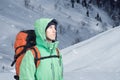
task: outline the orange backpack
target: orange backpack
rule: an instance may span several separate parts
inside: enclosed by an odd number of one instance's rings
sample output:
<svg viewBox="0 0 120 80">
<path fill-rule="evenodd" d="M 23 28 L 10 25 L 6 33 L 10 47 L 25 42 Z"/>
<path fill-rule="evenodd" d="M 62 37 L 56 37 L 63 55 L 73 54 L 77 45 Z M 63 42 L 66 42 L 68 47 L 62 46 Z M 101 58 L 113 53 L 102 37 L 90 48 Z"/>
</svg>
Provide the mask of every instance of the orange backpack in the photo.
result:
<svg viewBox="0 0 120 80">
<path fill-rule="evenodd" d="M 59 52 L 58 48 L 56 48 L 57 54 L 57 55 L 42 57 L 40 56 L 40 52 L 36 46 L 35 47 L 36 43 L 36 36 L 34 30 L 23 30 L 25 31 L 21 31 L 17 34 L 16 39 L 14 45 L 15 52 L 14 59 L 14 60 L 11 65 L 12 66 L 15 64 L 16 75 L 13 77 L 17 80 L 19 80 L 19 71 L 20 65 L 25 53 L 26 53 L 27 50 L 31 50 L 33 55 L 34 55 L 35 61 L 34 60 L 36 68 L 37 68 L 40 63 L 40 60 L 48 58 L 53 58 L 54 57 L 59 58 Z"/>
<path fill-rule="evenodd" d="M 21 31 L 17 34 L 16 39 L 14 45 L 15 52 L 14 59 L 14 60 L 11 65 L 12 66 L 15 64 L 16 75 L 13 77 L 17 80 L 19 80 L 19 71 L 20 65 L 25 53 L 26 53 L 27 50 L 31 50 L 33 55 L 34 55 L 36 68 L 39 64 L 40 62 L 41 61 L 36 59 L 40 58 L 40 53 L 36 46 L 35 47 L 36 43 L 35 38 L 36 40 L 36 38 L 34 30 L 27 30 L 25 31 Z"/>
</svg>

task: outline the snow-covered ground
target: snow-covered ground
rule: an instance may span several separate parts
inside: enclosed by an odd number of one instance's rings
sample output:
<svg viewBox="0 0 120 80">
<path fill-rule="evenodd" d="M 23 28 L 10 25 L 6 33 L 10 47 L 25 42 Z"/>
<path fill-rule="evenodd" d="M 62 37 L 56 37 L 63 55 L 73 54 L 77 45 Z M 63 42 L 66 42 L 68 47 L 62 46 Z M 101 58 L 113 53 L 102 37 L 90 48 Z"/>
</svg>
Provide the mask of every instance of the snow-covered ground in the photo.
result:
<svg viewBox="0 0 120 80">
<path fill-rule="evenodd" d="M 64 66 L 64 76 L 65 80 L 71 80 L 74 76 L 74 80 L 120 80 L 119 76 L 120 74 L 120 65 L 117 63 L 120 61 L 118 57 L 120 57 L 119 54 L 119 48 L 120 46 L 118 41 L 120 40 L 119 35 L 120 35 L 119 28 L 112 29 L 112 25 L 113 23 L 112 21 L 107 14 L 103 11 L 98 9 L 92 5 L 91 4 L 90 13 L 90 17 L 87 17 L 86 14 L 87 9 L 79 4 L 75 3 L 75 8 L 71 8 L 71 4 L 70 4 L 69 0 L 49 0 L 51 1 L 45 0 L 30 0 L 30 3 L 28 8 L 27 9 L 24 5 L 24 0 L 0 0 L 0 53 L 0 79 L 3 80 L 13 80 L 13 75 L 15 74 L 14 69 L 14 68 L 10 67 L 10 65 L 13 59 L 14 51 L 13 45 L 14 45 L 15 36 L 20 30 L 29 29 L 34 29 L 33 25 L 36 19 L 43 17 L 54 18 L 55 18 L 59 21 L 58 30 L 58 39 L 60 42 L 59 48 L 62 49 Z M 102 18 L 102 23 L 94 19 L 96 15 L 98 12 Z M 79 43 L 75 45 L 72 45 L 78 42 L 79 41 L 83 41 Z"/>
<path fill-rule="evenodd" d="M 65 80 L 71 80 L 74 76 L 74 80 L 120 80 L 120 63 L 119 65 L 120 59 L 120 42 L 119 44 L 120 39 L 119 34 L 120 36 L 120 25 L 118 28 L 112 29 L 87 40 L 77 44 L 64 49 L 62 51 L 63 55 L 64 67 L 65 74 L 64 72 Z"/>
</svg>

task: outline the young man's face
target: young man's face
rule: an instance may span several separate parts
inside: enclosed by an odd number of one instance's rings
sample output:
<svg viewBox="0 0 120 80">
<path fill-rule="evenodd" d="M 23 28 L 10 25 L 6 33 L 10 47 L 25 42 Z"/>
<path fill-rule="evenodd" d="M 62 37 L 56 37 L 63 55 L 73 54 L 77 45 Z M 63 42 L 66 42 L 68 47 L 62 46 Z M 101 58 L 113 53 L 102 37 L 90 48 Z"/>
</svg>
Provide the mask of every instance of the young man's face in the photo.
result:
<svg viewBox="0 0 120 80">
<path fill-rule="evenodd" d="M 51 41 L 55 40 L 56 36 L 56 32 L 55 25 L 52 25 L 48 27 L 46 31 L 46 36 L 47 40 L 51 42 Z"/>
</svg>

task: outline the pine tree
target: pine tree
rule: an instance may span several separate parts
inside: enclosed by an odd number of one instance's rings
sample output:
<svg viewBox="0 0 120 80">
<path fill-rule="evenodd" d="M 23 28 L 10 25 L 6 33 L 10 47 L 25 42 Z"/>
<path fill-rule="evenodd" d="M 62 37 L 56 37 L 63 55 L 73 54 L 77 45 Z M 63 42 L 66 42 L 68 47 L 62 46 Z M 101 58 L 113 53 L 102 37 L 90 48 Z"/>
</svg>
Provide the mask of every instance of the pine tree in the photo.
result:
<svg viewBox="0 0 120 80">
<path fill-rule="evenodd" d="M 82 0 L 82 6 L 88 8 L 86 0 Z"/>
<path fill-rule="evenodd" d="M 76 0 L 77 3 L 80 3 L 80 0 Z"/>
<path fill-rule="evenodd" d="M 93 3 L 92 2 L 92 0 L 89 0 L 88 3 L 89 4 Z"/>
<path fill-rule="evenodd" d="M 89 11 L 88 9 L 86 13 L 87 17 L 89 17 Z"/>
<path fill-rule="evenodd" d="M 30 0 L 24 0 L 25 6 L 26 7 L 28 8 L 30 3 Z"/>
<path fill-rule="evenodd" d="M 75 1 L 73 0 L 71 0 L 72 8 L 74 8 L 74 5 Z"/>
</svg>

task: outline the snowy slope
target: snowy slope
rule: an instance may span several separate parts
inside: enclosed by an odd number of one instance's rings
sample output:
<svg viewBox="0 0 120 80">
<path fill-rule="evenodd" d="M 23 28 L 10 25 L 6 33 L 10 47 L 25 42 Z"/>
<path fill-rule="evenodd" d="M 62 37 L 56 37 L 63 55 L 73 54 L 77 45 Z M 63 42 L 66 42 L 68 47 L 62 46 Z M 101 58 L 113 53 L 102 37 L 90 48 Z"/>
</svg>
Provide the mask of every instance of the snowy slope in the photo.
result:
<svg viewBox="0 0 120 80">
<path fill-rule="evenodd" d="M 12 30 L 14 28 L 16 28 L 14 35 L 19 31 L 25 29 L 33 29 L 33 25 L 36 19 L 43 17 L 56 18 L 59 22 L 60 23 L 58 27 L 58 39 L 59 39 L 61 44 L 59 46 L 61 49 L 69 46 L 75 43 L 78 43 L 74 40 L 79 39 L 79 41 L 82 41 L 87 39 L 98 34 L 99 33 L 104 31 L 107 30 L 112 27 L 112 21 L 104 11 L 98 9 L 93 6 L 91 7 L 90 12 L 90 17 L 87 17 L 86 14 L 87 9 L 86 9 L 80 5 L 76 4 L 76 6 L 75 8 L 71 8 L 71 5 L 69 0 L 63 1 L 65 0 L 50 0 L 52 1 L 44 0 L 30 0 L 30 4 L 29 8 L 25 8 L 24 1 L 25 0 L 1 0 L 0 3 L 0 21 L 2 21 L 4 23 L 10 25 L 8 27 L 12 26 Z M 95 18 L 97 12 L 99 12 L 101 17 L 103 18 L 103 22 L 101 23 L 94 19 L 94 16 Z M 8 30 L 6 31 L 10 34 L 12 33 Z M 6 29 L 4 30 L 2 30 L 2 31 L 4 34 Z M 99 24 L 97 27 L 96 24 Z M 5 25 L 2 26 L 4 26 L 6 27 Z M 32 7 L 34 8 L 31 8 Z M 77 34 L 79 35 L 76 35 Z M 64 44 L 65 43 L 67 44 Z"/>
<path fill-rule="evenodd" d="M 77 44 L 69 47 L 62 50 L 63 56 L 65 76 L 65 80 L 69 80 L 75 77 L 75 79 L 73 80 L 119 80 L 120 78 L 120 63 L 119 65 L 120 59 L 120 42 L 119 44 L 120 39 L 119 34 L 120 36 L 120 25 L 118 28 L 112 29 L 103 33 L 100 34 L 92 38 Z"/>
</svg>

